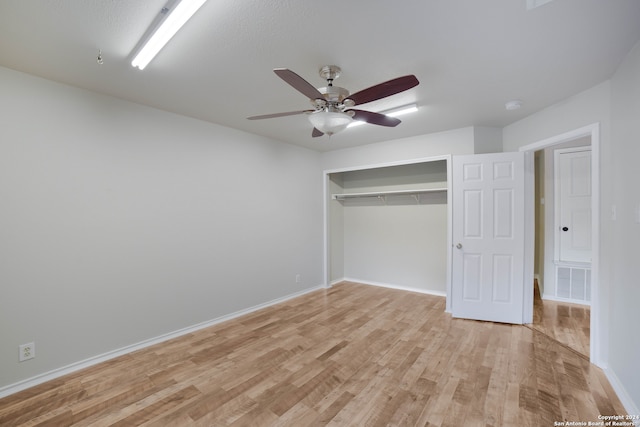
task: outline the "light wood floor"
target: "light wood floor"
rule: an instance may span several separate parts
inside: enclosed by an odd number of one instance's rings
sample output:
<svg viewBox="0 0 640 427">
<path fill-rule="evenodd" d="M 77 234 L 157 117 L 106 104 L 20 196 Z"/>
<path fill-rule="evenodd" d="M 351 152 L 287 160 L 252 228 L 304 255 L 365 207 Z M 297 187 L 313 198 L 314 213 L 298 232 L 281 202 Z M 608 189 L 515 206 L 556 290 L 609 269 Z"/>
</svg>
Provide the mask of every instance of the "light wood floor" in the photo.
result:
<svg viewBox="0 0 640 427">
<path fill-rule="evenodd" d="M 590 307 L 584 305 L 559 302 L 541 299 L 539 289 L 536 282 L 534 297 L 534 310 L 533 323 L 528 326 L 544 334 L 575 351 L 589 359 L 590 355 Z"/>
<path fill-rule="evenodd" d="M 624 414 L 624 410 L 600 369 L 543 334 L 526 327 L 455 319 L 444 312 L 445 298 L 350 283 L 344 283 L 251 314 L 66 376 L 0 400 L 0 426 L 97 426 L 269 426 L 273 425 L 304 426 L 324 425 L 343 426 L 553 426 L 555 421 L 596 421 L 599 414 Z"/>
</svg>

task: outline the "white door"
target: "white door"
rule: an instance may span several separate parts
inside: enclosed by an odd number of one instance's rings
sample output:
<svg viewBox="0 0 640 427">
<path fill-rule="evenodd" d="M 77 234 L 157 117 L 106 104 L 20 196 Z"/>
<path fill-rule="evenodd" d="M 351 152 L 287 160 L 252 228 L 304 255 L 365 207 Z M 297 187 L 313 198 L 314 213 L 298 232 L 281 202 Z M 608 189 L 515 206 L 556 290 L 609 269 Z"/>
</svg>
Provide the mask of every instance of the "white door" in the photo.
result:
<svg viewBox="0 0 640 427">
<path fill-rule="evenodd" d="M 524 322 L 523 305 L 524 301 L 525 259 L 525 158 L 523 152 L 502 153 L 460 156 L 454 156 L 452 164 L 452 187 L 453 231 L 451 309 L 454 317 L 519 324 Z"/>
<path fill-rule="evenodd" d="M 554 163 L 556 171 L 555 175 L 556 190 L 556 243 L 556 260 L 563 262 L 570 262 L 591 263 L 591 152 L 589 148 L 555 149 Z"/>
</svg>

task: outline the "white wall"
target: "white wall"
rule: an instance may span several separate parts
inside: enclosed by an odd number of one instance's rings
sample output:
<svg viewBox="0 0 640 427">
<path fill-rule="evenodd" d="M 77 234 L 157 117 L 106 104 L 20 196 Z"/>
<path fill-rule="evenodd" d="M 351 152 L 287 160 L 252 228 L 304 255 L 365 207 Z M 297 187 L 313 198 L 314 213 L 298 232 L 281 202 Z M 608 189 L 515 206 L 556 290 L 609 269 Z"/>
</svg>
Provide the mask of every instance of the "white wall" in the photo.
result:
<svg viewBox="0 0 640 427">
<path fill-rule="evenodd" d="M 345 207 L 344 212 L 344 273 L 346 278 L 367 283 L 374 283 L 441 295 L 446 295 L 447 263 L 447 205 L 446 200 L 433 204 L 409 204 Z"/>
<path fill-rule="evenodd" d="M 605 211 L 609 210 L 611 205 L 616 205 L 617 221 L 608 221 L 611 226 L 606 229 L 611 234 L 603 251 L 611 252 L 608 282 L 611 286 L 610 305 L 610 349 L 609 364 L 635 404 L 634 413 L 637 414 L 640 407 L 640 341 L 637 334 L 638 316 L 640 305 L 640 214 L 640 170 L 638 165 L 640 155 L 640 42 L 626 58 L 611 81 L 611 162 L 608 166 L 607 171 L 611 184 L 604 187 L 604 191 L 611 193 L 610 205 L 604 205 Z M 608 211 L 604 217 L 610 218 Z"/>
<path fill-rule="evenodd" d="M 398 162 L 409 162 L 424 158 L 452 154 L 474 154 L 474 127 L 469 127 L 420 136 L 389 141 L 322 153 L 322 166 L 324 170 L 351 169 L 368 166 Z"/>
<path fill-rule="evenodd" d="M 474 154 L 491 153 L 503 152 L 502 132 L 502 128 L 474 126 L 473 128 L 474 136 Z"/>
<path fill-rule="evenodd" d="M 322 185 L 319 153 L 203 122 L 156 110 L 0 68 L 0 118 L 0 201 L 0 388 L 99 355 L 308 289 L 322 284 Z M 18 364 L 18 345 L 35 341 L 37 358 Z M 301 274 L 301 283 L 295 283 L 295 274 Z"/>
<path fill-rule="evenodd" d="M 516 151 L 523 146 L 576 129 L 595 123 L 601 123 L 601 140 L 606 147 L 609 135 L 610 95 L 610 82 L 606 81 L 598 85 L 508 126 L 503 129 L 503 145 L 504 151 Z"/>
<path fill-rule="evenodd" d="M 612 79 L 505 128 L 503 134 L 503 143 L 506 151 L 517 150 L 519 147 L 595 123 L 600 123 L 600 267 L 598 279 L 600 291 L 598 295 L 600 310 L 598 321 L 600 333 L 599 360 L 605 365 L 606 371 L 627 410 L 631 413 L 637 413 L 640 406 L 640 344 L 631 329 L 637 324 L 638 303 L 640 299 L 640 288 L 637 284 L 640 276 L 640 264 L 637 257 L 640 252 L 640 224 L 634 221 L 640 200 L 637 184 L 640 180 L 640 173 L 637 165 L 640 157 L 640 132 L 638 128 L 640 113 L 640 45 L 636 45 Z M 611 208 L 616 205 L 617 219 L 612 221 Z"/>
</svg>

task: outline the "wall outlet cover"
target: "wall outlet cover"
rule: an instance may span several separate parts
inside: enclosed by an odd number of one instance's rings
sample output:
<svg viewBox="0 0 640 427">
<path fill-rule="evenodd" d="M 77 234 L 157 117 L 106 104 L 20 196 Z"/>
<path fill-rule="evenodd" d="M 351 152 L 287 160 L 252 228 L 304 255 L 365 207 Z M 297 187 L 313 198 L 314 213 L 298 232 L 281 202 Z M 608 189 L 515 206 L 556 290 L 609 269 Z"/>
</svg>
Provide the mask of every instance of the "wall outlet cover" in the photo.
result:
<svg viewBox="0 0 640 427">
<path fill-rule="evenodd" d="M 34 342 L 29 343 L 23 344 L 19 346 L 19 360 L 20 362 L 28 360 L 35 358 L 35 346 Z"/>
</svg>

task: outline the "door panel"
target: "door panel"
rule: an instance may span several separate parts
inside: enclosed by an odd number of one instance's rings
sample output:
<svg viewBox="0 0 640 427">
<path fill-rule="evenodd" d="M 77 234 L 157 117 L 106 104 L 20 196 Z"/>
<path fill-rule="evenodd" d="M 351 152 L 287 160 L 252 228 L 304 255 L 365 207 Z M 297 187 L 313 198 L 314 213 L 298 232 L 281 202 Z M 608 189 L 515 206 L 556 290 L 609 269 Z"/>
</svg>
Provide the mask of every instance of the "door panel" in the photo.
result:
<svg viewBox="0 0 640 427">
<path fill-rule="evenodd" d="M 513 268 L 513 257 L 509 255 L 493 255 L 493 295 L 492 302 L 501 303 L 512 303 L 511 286 L 511 282 L 513 278 L 512 270 Z"/>
<path fill-rule="evenodd" d="M 514 209 L 513 200 L 514 198 L 512 189 L 498 189 L 494 191 L 494 238 L 514 239 L 513 220 Z"/>
<path fill-rule="evenodd" d="M 468 190 L 464 192 L 464 209 L 463 213 L 464 217 L 464 237 L 468 239 L 473 238 L 482 238 L 482 211 L 483 213 L 482 204 L 482 191 Z"/>
<path fill-rule="evenodd" d="M 558 244 L 557 260 L 561 262 L 576 262 L 591 263 L 591 154 L 590 150 L 580 149 L 562 149 L 556 151 L 556 186 L 557 200 L 556 207 L 558 211 L 557 217 L 558 222 L 556 232 Z"/>
<path fill-rule="evenodd" d="M 481 301 L 481 296 L 480 279 L 482 275 L 482 255 L 467 253 L 463 255 L 463 276 L 462 274 L 463 298 L 464 301 Z"/>
<path fill-rule="evenodd" d="M 524 152 L 453 156 L 452 181 L 453 232 L 452 279 L 452 315 L 456 317 L 511 323 L 523 323 L 524 257 Z"/>
</svg>

